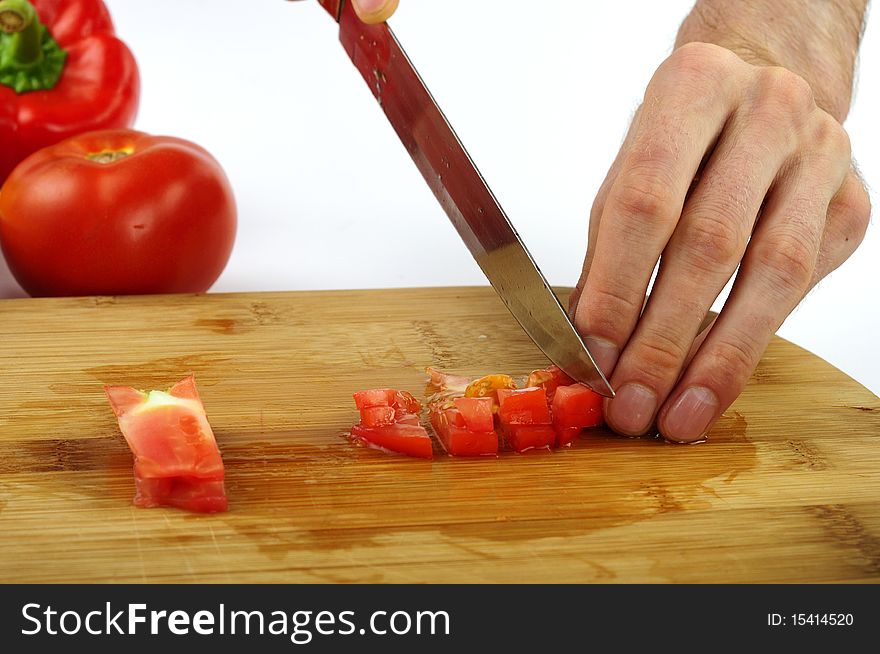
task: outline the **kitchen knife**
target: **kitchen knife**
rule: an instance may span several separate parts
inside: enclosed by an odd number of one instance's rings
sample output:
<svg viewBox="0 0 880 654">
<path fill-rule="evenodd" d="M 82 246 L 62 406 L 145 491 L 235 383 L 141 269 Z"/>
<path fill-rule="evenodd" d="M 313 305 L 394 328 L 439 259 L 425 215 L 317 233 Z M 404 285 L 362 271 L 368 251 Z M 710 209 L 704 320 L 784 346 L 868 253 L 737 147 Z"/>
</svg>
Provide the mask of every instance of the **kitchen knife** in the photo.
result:
<svg viewBox="0 0 880 654">
<path fill-rule="evenodd" d="M 526 332 L 549 359 L 575 380 L 585 383 L 602 396 L 613 397 L 614 392 L 585 346 L 559 301 L 523 244 L 517 233 L 387 24 L 367 25 L 358 18 L 350 2 L 343 0 L 318 0 L 340 25 L 339 38 L 346 52 L 370 88 L 402 142 L 466 245 L 498 294 Z"/>
</svg>

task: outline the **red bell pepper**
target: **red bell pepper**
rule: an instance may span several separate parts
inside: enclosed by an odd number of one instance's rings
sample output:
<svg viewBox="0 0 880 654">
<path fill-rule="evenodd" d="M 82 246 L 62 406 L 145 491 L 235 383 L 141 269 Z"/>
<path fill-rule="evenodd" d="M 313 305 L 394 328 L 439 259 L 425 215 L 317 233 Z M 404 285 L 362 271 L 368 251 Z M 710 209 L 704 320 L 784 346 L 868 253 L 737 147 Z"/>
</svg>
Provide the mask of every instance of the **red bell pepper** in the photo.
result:
<svg viewBox="0 0 880 654">
<path fill-rule="evenodd" d="M 107 7 L 99 0 L 0 0 L 0 185 L 18 163 L 33 152 L 79 133 L 100 129 L 130 127 L 134 121 L 139 99 L 139 76 L 135 59 L 125 44 L 115 37 L 114 29 Z"/>
</svg>

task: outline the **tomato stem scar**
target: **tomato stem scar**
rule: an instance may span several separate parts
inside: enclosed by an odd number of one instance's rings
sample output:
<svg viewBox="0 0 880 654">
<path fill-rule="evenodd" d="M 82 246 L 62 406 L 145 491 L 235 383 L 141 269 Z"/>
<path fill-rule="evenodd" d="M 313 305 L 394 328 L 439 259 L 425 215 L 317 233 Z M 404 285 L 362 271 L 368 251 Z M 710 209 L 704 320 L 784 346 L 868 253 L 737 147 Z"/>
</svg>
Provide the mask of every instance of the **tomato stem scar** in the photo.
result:
<svg viewBox="0 0 880 654">
<path fill-rule="evenodd" d="M 110 164 L 122 159 L 133 154 L 133 150 L 129 148 L 116 150 L 105 150 L 100 152 L 90 153 L 86 155 L 86 158 L 97 163 L 104 164 Z"/>
</svg>

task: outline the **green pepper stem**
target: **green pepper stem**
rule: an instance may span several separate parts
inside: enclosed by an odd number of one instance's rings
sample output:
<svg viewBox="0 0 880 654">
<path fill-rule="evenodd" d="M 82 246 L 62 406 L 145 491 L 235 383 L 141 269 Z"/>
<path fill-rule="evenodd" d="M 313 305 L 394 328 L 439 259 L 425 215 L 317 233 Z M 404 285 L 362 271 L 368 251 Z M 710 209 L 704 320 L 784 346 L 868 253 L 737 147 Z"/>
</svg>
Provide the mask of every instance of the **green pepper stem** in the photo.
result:
<svg viewBox="0 0 880 654">
<path fill-rule="evenodd" d="M 27 0 L 1 0 L 0 5 L 0 28 L 3 32 L 13 35 L 9 45 L 11 58 L 17 63 L 23 65 L 38 63 L 43 58 L 42 43 L 42 26 L 33 5 Z"/>
</svg>

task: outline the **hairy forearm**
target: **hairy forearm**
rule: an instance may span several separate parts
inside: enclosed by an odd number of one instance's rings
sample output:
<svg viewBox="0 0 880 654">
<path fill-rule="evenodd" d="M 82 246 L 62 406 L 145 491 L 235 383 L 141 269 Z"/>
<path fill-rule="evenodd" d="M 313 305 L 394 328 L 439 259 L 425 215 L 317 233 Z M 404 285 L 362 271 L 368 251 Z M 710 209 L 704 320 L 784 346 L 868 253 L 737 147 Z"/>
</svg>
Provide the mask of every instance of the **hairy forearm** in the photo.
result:
<svg viewBox="0 0 880 654">
<path fill-rule="evenodd" d="M 709 42 L 728 48 L 751 64 L 782 66 L 802 76 L 813 88 L 817 104 L 842 122 L 847 115 L 851 101 L 854 70 L 868 0 L 698 0 L 679 30 L 676 47 L 692 41 Z"/>
</svg>

